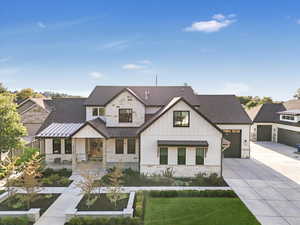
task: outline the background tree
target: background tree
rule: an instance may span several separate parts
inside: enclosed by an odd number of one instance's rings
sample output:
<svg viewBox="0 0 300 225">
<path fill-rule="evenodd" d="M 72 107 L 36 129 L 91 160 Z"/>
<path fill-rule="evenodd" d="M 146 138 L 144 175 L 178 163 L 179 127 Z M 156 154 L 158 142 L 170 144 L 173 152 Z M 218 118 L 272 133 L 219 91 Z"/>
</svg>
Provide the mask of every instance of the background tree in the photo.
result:
<svg viewBox="0 0 300 225">
<path fill-rule="evenodd" d="M 300 88 L 298 90 L 297 88 L 296 94 L 295 92 L 294 98 L 299 99 L 300 99 Z"/>
<path fill-rule="evenodd" d="M 7 90 L 5 86 L 4 87 L 3 83 L 0 82 L 0 94 L 2 94 L 6 92 L 7 92 Z"/>
<path fill-rule="evenodd" d="M 16 93 L 16 98 L 17 102 L 20 102 L 26 99 L 31 97 L 36 98 L 40 98 L 45 97 L 41 94 L 36 92 L 31 88 L 26 88 L 21 90 L 17 92 Z"/>
<path fill-rule="evenodd" d="M 0 93 L 0 160 L 1 158 L 1 153 L 4 152 L 8 151 L 12 149 L 17 149 L 22 147 L 22 142 L 21 137 L 26 135 L 27 134 L 26 129 L 21 123 L 19 114 L 18 114 L 16 109 L 16 105 L 13 101 L 14 99 L 12 95 L 1 95 Z"/>
<path fill-rule="evenodd" d="M 238 98 L 241 104 L 245 107 L 249 109 L 258 105 L 268 103 L 272 103 L 273 101 L 271 97 L 265 97 L 261 98 L 257 96 L 253 97 L 254 96 L 238 96 Z"/>
</svg>

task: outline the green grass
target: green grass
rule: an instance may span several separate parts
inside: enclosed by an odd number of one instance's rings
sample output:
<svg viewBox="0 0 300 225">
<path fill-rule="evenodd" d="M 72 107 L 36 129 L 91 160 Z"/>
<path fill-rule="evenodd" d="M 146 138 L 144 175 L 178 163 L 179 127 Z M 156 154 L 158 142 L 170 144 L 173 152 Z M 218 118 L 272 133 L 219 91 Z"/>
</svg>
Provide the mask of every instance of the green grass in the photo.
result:
<svg viewBox="0 0 300 225">
<path fill-rule="evenodd" d="M 145 217 L 144 219 L 145 225 L 221 225 L 261 225 L 256 219 L 238 198 L 197 198 L 193 197 L 165 198 L 153 198 L 149 197 L 146 201 Z"/>
</svg>

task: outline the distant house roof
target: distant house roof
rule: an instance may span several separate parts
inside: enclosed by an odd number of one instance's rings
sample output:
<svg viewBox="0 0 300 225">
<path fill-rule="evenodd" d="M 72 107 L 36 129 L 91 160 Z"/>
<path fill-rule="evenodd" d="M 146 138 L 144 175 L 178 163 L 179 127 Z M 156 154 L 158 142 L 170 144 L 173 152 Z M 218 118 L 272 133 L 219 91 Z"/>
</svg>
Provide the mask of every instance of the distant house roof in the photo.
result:
<svg viewBox="0 0 300 225">
<path fill-rule="evenodd" d="M 197 95 L 198 102 L 199 106 L 198 110 L 211 120 L 213 122 L 217 124 L 251 124 L 252 122 L 248 115 L 243 108 L 238 99 L 235 95 Z"/>
<path fill-rule="evenodd" d="M 184 97 L 193 105 L 197 105 L 198 102 L 193 90 L 190 86 L 96 86 L 85 102 L 85 105 L 90 106 L 102 105 L 103 106 L 107 104 L 113 97 L 117 95 L 125 89 L 129 89 L 131 93 L 132 93 L 146 105 L 149 106 L 162 106 L 166 104 L 175 96 L 180 96 Z"/>
<path fill-rule="evenodd" d="M 21 113 L 21 114 L 27 111 L 33 107 L 34 105 L 38 105 L 39 106 L 47 111 L 50 111 L 48 102 L 52 100 L 48 98 L 28 98 L 24 100 L 20 102 L 19 101 L 17 108 L 19 113 Z"/>
<path fill-rule="evenodd" d="M 291 100 L 281 103 L 266 103 L 262 105 L 253 108 L 249 110 L 247 110 L 248 115 L 252 118 L 253 122 L 258 123 L 277 123 L 289 125 L 294 126 L 300 126 L 300 122 L 296 123 L 284 121 L 281 121 L 279 112 L 300 110 L 300 100 Z"/>
</svg>

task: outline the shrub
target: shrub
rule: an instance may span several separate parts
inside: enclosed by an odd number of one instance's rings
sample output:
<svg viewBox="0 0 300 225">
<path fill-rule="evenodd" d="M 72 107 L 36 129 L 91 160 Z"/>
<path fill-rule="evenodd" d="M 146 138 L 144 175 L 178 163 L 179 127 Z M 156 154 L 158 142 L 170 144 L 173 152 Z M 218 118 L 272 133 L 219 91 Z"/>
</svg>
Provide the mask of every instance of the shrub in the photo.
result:
<svg viewBox="0 0 300 225">
<path fill-rule="evenodd" d="M 168 167 L 168 168 L 165 169 L 162 173 L 162 174 L 164 177 L 173 178 L 173 177 L 175 173 L 173 168 Z"/>
<path fill-rule="evenodd" d="M 74 217 L 68 222 L 64 224 L 67 225 L 142 225 L 142 223 L 140 219 L 136 218 L 123 217 L 119 217 L 105 218 L 106 217 L 100 218 L 82 217 Z"/>
<path fill-rule="evenodd" d="M 68 169 L 64 168 L 63 169 L 55 170 L 51 168 L 47 168 L 45 169 L 40 173 L 42 173 L 42 177 L 48 177 L 52 175 L 56 174 L 63 177 L 70 177 L 72 173 L 72 171 Z"/>
<path fill-rule="evenodd" d="M 0 218 L 0 225 L 28 225 L 29 223 L 29 219 L 26 217 L 2 217 L 4 218 Z"/>
<path fill-rule="evenodd" d="M 145 199 L 144 192 L 137 192 L 136 195 L 134 207 L 134 216 L 137 217 L 143 218 L 144 213 Z"/>
<path fill-rule="evenodd" d="M 234 198 L 238 196 L 232 191 L 230 190 L 210 190 L 198 191 L 194 190 L 182 191 L 177 191 L 171 190 L 169 191 L 150 191 L 150 196 L 153 197 L 223 197 Z"/>
</svg>

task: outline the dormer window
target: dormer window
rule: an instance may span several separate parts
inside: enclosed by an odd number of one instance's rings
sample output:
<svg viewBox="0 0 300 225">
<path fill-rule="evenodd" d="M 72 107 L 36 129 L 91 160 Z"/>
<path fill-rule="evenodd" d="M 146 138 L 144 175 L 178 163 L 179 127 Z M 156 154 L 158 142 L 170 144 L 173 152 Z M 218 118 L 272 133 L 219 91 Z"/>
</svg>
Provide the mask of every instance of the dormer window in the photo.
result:
<svg viewBox="0 0 300 225">
<path fill-rule="evenodd" d="M 94 117 L 99 116 L 104 116 L 105 115 L 105 111 L 104 107 L 94 107 L 92 110 L 92 114 Z"/>
<path fill-rule="evenodd" d="M 288 120 L 293 121 L 295 120 L 295 116 L 291 115 L 282 115 L 282 119 L 284 120 Z"/>
</svg>

